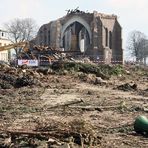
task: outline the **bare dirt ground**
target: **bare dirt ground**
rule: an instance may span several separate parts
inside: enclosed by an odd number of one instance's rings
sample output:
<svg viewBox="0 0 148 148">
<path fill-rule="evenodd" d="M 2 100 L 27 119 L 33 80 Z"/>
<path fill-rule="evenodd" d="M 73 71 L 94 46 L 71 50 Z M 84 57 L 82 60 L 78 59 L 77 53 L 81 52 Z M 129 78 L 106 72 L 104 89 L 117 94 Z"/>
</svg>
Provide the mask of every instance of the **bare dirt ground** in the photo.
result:
<svg viewBox="0 0 148 148">
<path fill-rule="evenodd" d="M 133 123 L 138 115 L 143 115 L 147 116 L 148 108 L 148 81 L 147 69 L 144 74 L 140 71 L 128 69 L 129 70 L 128 74 L 113 76 L 108 80 L 103 81 L 99 84 L 95 84 L 88 80 L 81 79 L 75 74 L 66 74 L 62 75 L 52 74 L 46 75 L 42 80 L 42 84 L 38 86 L 28 86 L 19 88 L 5 89 L 0 89 L 0 141 L 1 147 L 37 147 L 44 148 L 48 147 L 63 148 L 73 147 L 75 148 L 79 147 L 102 148 L 131 148 L 148 147 L 148 142 L 146 136 L 136 134 L 133 127 Z M 126 83 L 131 84 L 136 84 L 138 88 L 130 90 L 119 90 L 118 86 Z"/>
</svg>

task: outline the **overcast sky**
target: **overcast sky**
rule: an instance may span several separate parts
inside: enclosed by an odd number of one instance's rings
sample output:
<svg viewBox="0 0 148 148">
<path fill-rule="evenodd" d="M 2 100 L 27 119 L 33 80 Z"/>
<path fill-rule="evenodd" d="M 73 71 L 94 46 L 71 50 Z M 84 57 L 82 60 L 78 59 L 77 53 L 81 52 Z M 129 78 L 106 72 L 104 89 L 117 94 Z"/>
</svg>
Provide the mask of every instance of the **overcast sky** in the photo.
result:
<svg viewBox="0 0 148 148">
<path fill-rule="evenodd" d="M 45 23 L 47 23 L 51 21 L 61 17 L 65 15 L 67 9 L 74 9 L 78 6 L 80 10 L 92 12 L 95 10 L 101 13 L 114 14 L 118 16 L 118 19 L 122 27 L 123 31 L 122 30 L 123 36 L 123 48 L 127 47 L 126 46 L 127 37 L 129 33 L 130 32 L 134 30 L 138 30 L 144 33 L 148 36 L 148 0 L 1 0 L 0 7 L 0 24 L 1 28 L 4 23 L 15 18 L 32 18 L 37 22 L 38 26 L 40 26 Z"/>
</svg>

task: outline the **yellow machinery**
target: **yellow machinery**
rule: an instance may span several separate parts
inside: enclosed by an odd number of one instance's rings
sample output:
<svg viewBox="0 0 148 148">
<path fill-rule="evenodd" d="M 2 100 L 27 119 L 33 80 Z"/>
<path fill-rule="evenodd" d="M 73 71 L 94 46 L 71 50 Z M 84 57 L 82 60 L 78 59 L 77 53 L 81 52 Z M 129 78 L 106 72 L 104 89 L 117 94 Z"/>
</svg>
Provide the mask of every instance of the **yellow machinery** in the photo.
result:
<svg viewBox="0 0 148 148">
<path fill-rule="evenodd" d="M 29 43 L 27 42 L 18 42 L 20 43 L 16 43 L 3 46 L 0 47 L 0 51 L 3 51 L 13 49 L 20 47 L 21 48 L 25 51 L 29 49 Z"/>
</svg>

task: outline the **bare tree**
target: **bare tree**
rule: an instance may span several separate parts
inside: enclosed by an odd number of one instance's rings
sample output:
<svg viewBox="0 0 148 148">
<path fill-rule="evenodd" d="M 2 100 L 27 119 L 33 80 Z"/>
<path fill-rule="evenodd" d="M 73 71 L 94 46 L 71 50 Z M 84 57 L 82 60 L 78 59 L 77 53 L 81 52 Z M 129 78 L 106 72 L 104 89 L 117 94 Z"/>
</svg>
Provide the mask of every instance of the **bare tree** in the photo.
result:
<svg viewBox="0 0 148 148">
<path fill-rule="evenodd" d="M 132 55 L 136 57 L 136 61 L 138 62 L 140 62 L 138 61 L 143 62 L 144 57 L 145 58 L 145 60 L 148 55 L 147 49 L 148 45 L 147 38 L 146 40 L 146 35 L 143 33 L 139 31 L 134 31 L 130 33 L 128 41 L 128 46 L 126 47 L 130 50 Z"/>
<path fill-rule="evenodd" d="M 29 18 L 24 18 L 26 19 L 15 19 L 7 23 L 4 24 L 6 25 L 4 25 L 6 29 L 10 34 L 10 38 L 13 43 L 21 43 L 19 42 L 29 41 L 35 37 L 37 31 L 37 27 L 36 23 L 33 19 Z M 19 48 L 15 48 L 16 54 L 17 56 L 19 52 Z"/>
<path fill-rule="evenodd" d="M 143 61 L 146 66 L 146 63 L 147 65 L 146 60 L 148 57 L 148 40 L 146 39 L 142 42 L 144 42 L 143 45 L 144 43 L 143 50 L 143 56 L 142 54 Z"/>
</svg>

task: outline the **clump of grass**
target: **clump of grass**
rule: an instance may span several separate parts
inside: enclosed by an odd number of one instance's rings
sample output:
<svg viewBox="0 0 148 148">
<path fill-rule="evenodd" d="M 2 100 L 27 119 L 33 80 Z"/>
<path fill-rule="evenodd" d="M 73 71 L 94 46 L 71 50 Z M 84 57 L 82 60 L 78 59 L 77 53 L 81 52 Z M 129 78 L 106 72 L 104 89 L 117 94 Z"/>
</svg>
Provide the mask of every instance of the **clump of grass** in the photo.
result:
<svg viewBox="0 0 148 148">
<path fill-rule="evenodd" d="M 117 75 L 124 74 L 124 69 L 122 65 L 99 65 L 99 66 L 101 70 L 104 74 L 112 76 L 110 75 Z"/>
<path fill-rule="evenodd" d="M 124 72 L 123 66 L 121 65 L 117 65 L 113 66 L 109 65 L 98 65 L 91 63 L 74 62 L 58 61 L 60 62 L 55 63 L 52 65 L 52 69 L 60 73 L 65 70 L 70 73 L 78 72 L 82 72 L 86 74 L 94 74 L 98 77 L 101 77 L 103 79 L 109 79 L 112 75 L 116 75 L 123 74 Z"/>
</svg>

